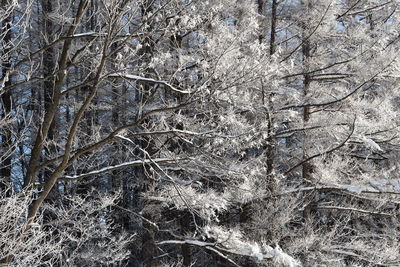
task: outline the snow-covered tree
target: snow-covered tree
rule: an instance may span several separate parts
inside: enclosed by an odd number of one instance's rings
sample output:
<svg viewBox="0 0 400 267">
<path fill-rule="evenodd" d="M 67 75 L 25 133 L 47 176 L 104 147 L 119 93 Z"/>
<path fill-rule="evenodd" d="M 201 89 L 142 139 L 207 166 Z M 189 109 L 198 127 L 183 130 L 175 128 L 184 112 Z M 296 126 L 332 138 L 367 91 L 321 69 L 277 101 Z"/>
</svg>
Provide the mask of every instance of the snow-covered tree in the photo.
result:
<svg viewBox="0 0 400 267">
<path fill-rule="evenodd" d="M 272 1 L 124 0 L 101 1 L 95 0 L 65 1 L 30 0 L 26 1 L 2 1 L 1 56 L 1 98 L 0 209 L 8 216 L 3 216 L 0 261 L 15 266 L 50 264 L 64 265 L 207 266 L 303 266 L 394 265 L 398 264 L 398 224 L 396 216 L 399 192 L 397 119 L 398 53 L 398 2 L 333 0 Z"/>
</svg>

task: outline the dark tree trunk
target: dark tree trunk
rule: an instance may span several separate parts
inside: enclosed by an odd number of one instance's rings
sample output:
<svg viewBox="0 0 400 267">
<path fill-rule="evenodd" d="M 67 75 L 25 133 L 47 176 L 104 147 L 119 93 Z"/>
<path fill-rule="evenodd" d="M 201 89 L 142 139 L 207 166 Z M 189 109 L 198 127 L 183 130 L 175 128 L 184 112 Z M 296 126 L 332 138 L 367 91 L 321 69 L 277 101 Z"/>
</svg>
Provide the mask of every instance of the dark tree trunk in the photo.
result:
<svg viewBox="0 0 400 267">
<path fill-rule="evenodd" d="M 270 176 L 272 173 L 274 166 L 273 167 L 274 161 L 274 138 L 272 137 L 273 133 L 273 117 L 271 116 L 273 113 L 272 106 L 273 108 L 272 99 L 272 93 L 270 93 L 268 99 L 268 108 L 269 106 L 268 115 L 268 127 L 267 150 L 267 174 Z M 275 49 L 276 43 L 275 45 L 276 27 L 276 18 L 277 4 L 276 0 L 273 0 L 272 3 L 271 25 L 270 44 L 270 54 L 271 56 L 275 53 Z M 275 180 L 274 179 L 270 179 L 271 183 Z M 273 191 L 273 188 L 269 188 L 272 189 Z"/>
<path fill-rule="evenodd" d="M 46 79 L 45 79 L 43 83 L 44 101 L 44 105 L 46 110 L 50 107 L 53 98 L 54 78 L 55 64 L 54 53 L 54 49 L 51 48 L 44 51 L 43 56 L 43 74 Z M 50 43 L 53 36 L 53 32 L 54 26 L 52 21 L 47 18 L 47 14 L 49 14 L 53 11 L 52 2 L 51 0 L 43 0 L 42 3 L 44 22 L 44 31 Z M 45 159 L 49 158 L 56 153 L 55 138 L 55 133 L 56 129 L 55 119 L 51 123 L 48 133 L 48 138 L 49 144 L 45 148 Z M 45 182 L 51 176 L 52 170 L 52 166 L 50 166 L 44 170 L 44 176 Z"/>
<path fill-rule="evenodd" d="M 311 55 L 310 39 L 308 40 L 306 35 L 307 27 L 306 22 L 303 22 L 303 29 L 302 46 L 303 64 L 306 70 L 303 76 L 303 93 L 304 97 L 308 97 L 311 81 L 310 74 L 307 74 L 309 62 L 308 62 Z M 309 162 L 305 162 L 302 167 L 302 178 L 307 181 L 309 180 L 312 172 L 312 166 Z M 303 123 L 305 127 L 307 125 L 310 119 L 310 107 L 303 107 Z M 303 160 L 307 159 L 309 156 L 307 152 L 307 144 L 308 142 L 306 134 L 304 134 L 303 141 Z M 312 9 L 309 2 L 307 8 Z M 302 5 L 306 5 L 302 2 L 301 3 Z"/>
<path fill-rule="evenodd" d="M 308 64 L 308 60 L 310 56 L 310 45 L 309 41 L 304 41 L 302 49 L 303 55 L 304 64 Z M 309 162 L 303 163 L 302 174 L 303 179 L 308 180 L 310 179 L 310 176 L 312 172 L 312 166 Z M 303 93 L 305 98 L 309 93 L 309 91 L 311 80 L 310 76 L 309 74 L 305 74 L 303 78 Z M 310 107 L 304 107 L 303 110 L 303 122 L 305 126 L 307 125 L 310 119 Z M 307 153 L 307 148 L 308 147 L 303 147 L 303 160 L 307 159 L 309 156 Z M 307 146 L 307 137 L 308 136 L 304 135 L 303 146 Z"/>
<path fill-rule="evenodd" d="M 4 154 L 7 156 L 0 163 L 0 192 L 9 191 L 11 184 L 11 175 L 12 155 L 10 151 L 12 147 L 12 127 L 8 126 L 1 134 L 1 145 L 0 154 Z M 2 27 L 2 31 L 1 35 L 4 36 L 2 52 L 1 51 L 2 62 L 1 69 L 2 67 L 1 80 L 4 81 L 4 89 L 11 85 L 11 77 L 7 77 L 7 73 L 11 67 L 11 29 L 12 17 L 11 15 L 5 18 L 1 26 Z M 9 116 L 12 110 L 12 93 L 10 88 L 4 92 L 1 96 L 2 107 L 1 114 L 2 118 Z M 7 8 L 8 4 L 8 0 L 2 0 L 2 7 Z"/>
<path fill-rule="evenodd" d="M 181 235 L 184 236 L 188 233 L 190 232 L 190 223 L 191 215 L 189 212 L 185 211 L 184 211 L 180 219 L 180 221 Z M 189 245 L 185 245 L 185 244 L 181 246 L 182 251 L 183 261 L 183 266 L 187 267 L 191 266 L 191 249 Z"/>
<path fill-rule="evenodd" d="M 275 41 L 276 37 L 276 30 L 277 12 L 277 2 L 276 0 L 272 0 L 271 20 L 271 24 L 270 43 L 270 55 L 272 55 L 275 53 L 276 47 Z"/>
</svg>

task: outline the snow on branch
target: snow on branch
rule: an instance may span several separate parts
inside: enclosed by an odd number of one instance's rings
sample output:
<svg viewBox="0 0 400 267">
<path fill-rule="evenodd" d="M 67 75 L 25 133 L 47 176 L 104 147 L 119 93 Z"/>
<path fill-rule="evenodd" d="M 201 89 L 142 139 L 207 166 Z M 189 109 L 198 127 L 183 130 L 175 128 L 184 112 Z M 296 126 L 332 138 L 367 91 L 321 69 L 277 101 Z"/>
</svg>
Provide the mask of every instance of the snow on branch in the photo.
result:
<svg viewBox="0 0 400 267">
<path fill-rule="evenodd" d="M 215 246 L 215 243 L 212 243 L 195 240 L 166 240 L 164 241 L 158 242 L 157 245 L 164 245 L 171 244 L 180 245 L 184 245 L 184 244 L 197 246 L 202 247 L 211 246 Z"/>
<path fill-rule="evenodd" d="M 326 185 L 307 187 L 290 190 L 283 193 L 282 195 L 286 195 L 288 194 L 304 192 L 317 191 L 332 191 L 345 192 L 359 194 L 363 193 L 370 194 L 391 194 L 400 195 L 400 190 L 396 190 L 394 189 L 390 190 L 386 190 L 383 188 L 379 188 L 371 186 L 365 186 L 359 185 L 361 186 L 351 185 L 338 184 L 336 185 Z"/>
<path fill-rule="evenodd" d="M 211 243 L 195 240 L 186 240 L 180 241 L 182 240 L 165 240 L 167 241 L 162 241 L 155 244 L 160 245 L 191 245 L 205 248 L 212 251 L 217 254 L 221 257 L 227 260 L 233 264 L 235 266 L 239 266 L 239 265 L 222 253 L 222 252 L 215 248 L 216 243 Z"/>
<path fill-rule="evenodd" d="M 179 159 L 161 158 L 157 158 L 149 160 L 151 159 L 138 160 L 126 162 L 116 165 L 106 167 L 86 173 L 73 176 L 64 176 L 59 178 L 58 180 L 61 181 L 68 181 L 77 180 L 91 176 L 93 176 L 105 173 L 124 168 L 129 167 L 136 166 L 140 166 L 144 164 L 151 164 L 155 162 L 157 163 L 161 163 L 174 162 Z"/>
<path fill-rule="evenodd" d="M 190 94 L 190 91 L 186 91 L 180 90 L 176 88 L 171 85 L 166 81 L 161 80 L 157 80 L 149 78 L 139 76 L 135 75 L 126 74 L 120 73 L 116 73 L 114 74 L 110 74 L 109 77 L 121 78 L 129 80 L 133 80 L 143 82 L 158 84 L 161 84 L 167 87 L 173 91 L 178 92 L 184 94 Z"/>
<path fill-rule="evenodd" d="M 375 141 L 371 139 L 366 137 L 367 136 L 363 136 L 361 140 L 362 140 L 367 147 L 373 151 L 384 152 L 384 151 Z"/>
<path fill-rule="evenodd" d="M 250 247 L 245 247 L 233 249 L 218 246 L 218 243 L 213 243 L 205 242 L 197 240 L 167 240 L 156 243 L 158 245 L 191 245 L 201 247 L 203 247 L 216 253 L 220 256 L 228 260 L 236 266 L 239 266 L 225 255 L 223 252 L 226 253 L 254 258 L 255 258 L 259 261 L 268 260 L 272 260 L 276 265 L 274 266 L 286 266 L 291 267 L 302 266 L 299 262 L 284 252 L 282 250 L 278 245 L 275 249 L 269 246 L 264 246 L 264 250 L 267 250 L 263 254 L 258 246 L 247 244 Z M 246 245 L 243 241 L 241 245 Z"/>
<path fill-rule="evenodd" d="M 382 179 L 378 180 L 374 180 L 370 181 L 370 185 L 359 185 L 341 184 L 323 185 L 311 186 L 307 187 L 297 188 L 279 193 L 273 196 L 283 196 L 291 194 L 306 193 L 314 191 L 321 192 L 338 192 L 355 195 L 368 194 L 381 194 L 396 195 L 400 195 L 400 181 L 397 179 L 393 180 Z M 260 197 L 254 198 L 250 201 L 262 201 L 271 197 L 272 196 L 262 196 Z"/>
<path fill-rule="evenodd" d="M 83 33 L 75 34 L 71 36 L 71 38 L 75 38 L 88 37 L 97 37 L 106 36 L 106 33 L 89 32 L 85 32 Z"/>
<path fill-rule="evenodd" d="M 129 135 L 130 137 L 135 136 L 144 136 L 173 134 L 178 135 L 178 134 L 194 136 L 203 136 L 207 138 L 217 137 L 224 138 L 238 138 L 246 134 L 228 135 L 229 134 L 218 133 L 214 130 L 207 131 L 203 132 L 196 132 L 185 130 L 173 129 L 169 129 L 171 130 L 164 130 L 148 132 L 140 132 L 130 133 Z M 128 141 L 126 138 L 120 135 L 115 136 Z"/>
</svg>

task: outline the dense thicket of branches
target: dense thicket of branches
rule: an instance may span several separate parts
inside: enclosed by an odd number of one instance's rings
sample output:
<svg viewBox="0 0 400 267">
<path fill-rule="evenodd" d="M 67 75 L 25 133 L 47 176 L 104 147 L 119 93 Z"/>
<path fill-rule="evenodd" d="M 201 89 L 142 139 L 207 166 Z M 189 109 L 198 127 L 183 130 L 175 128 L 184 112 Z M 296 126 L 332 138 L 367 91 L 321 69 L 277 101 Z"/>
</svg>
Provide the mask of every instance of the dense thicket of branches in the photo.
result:
<svg viewBox="0 0 400 267">
<path fill-rule="evenodd" d="M 399 94 L 399 5 L 397 1 L 355 0 L 318 1 L 314 0 L 223 0 L 217 1 L 183 0 L 1 0 L 0 56 L 1 60 L 0 93 L 0 262 L 7 266 L 400 266 L 399 178 Z"/>
</svg>

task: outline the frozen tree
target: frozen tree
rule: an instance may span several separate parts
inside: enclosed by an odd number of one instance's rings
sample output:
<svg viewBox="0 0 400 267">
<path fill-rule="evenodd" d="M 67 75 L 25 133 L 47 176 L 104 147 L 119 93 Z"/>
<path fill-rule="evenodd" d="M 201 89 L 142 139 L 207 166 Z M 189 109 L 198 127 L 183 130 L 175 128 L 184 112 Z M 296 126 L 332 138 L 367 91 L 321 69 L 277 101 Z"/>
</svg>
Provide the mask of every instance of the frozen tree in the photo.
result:
<svg viewBox="0 0 400 267">
<path fill-rule="evenodd" d="M 397 220 L 399 184 L 398 169 L 397 105 L 398 3 L 394 1 L 271 1 L 123 0 L 101 1 L 94 0 L 64 1 L 32 0 L 28 1 L 1 1 L 1 144 L 0 163 L 2 220 L 1 261 L 12 266 L 66 265 L 201 266 L 303 266 L 398 265 L 398 224 Z"/>
</svg>

